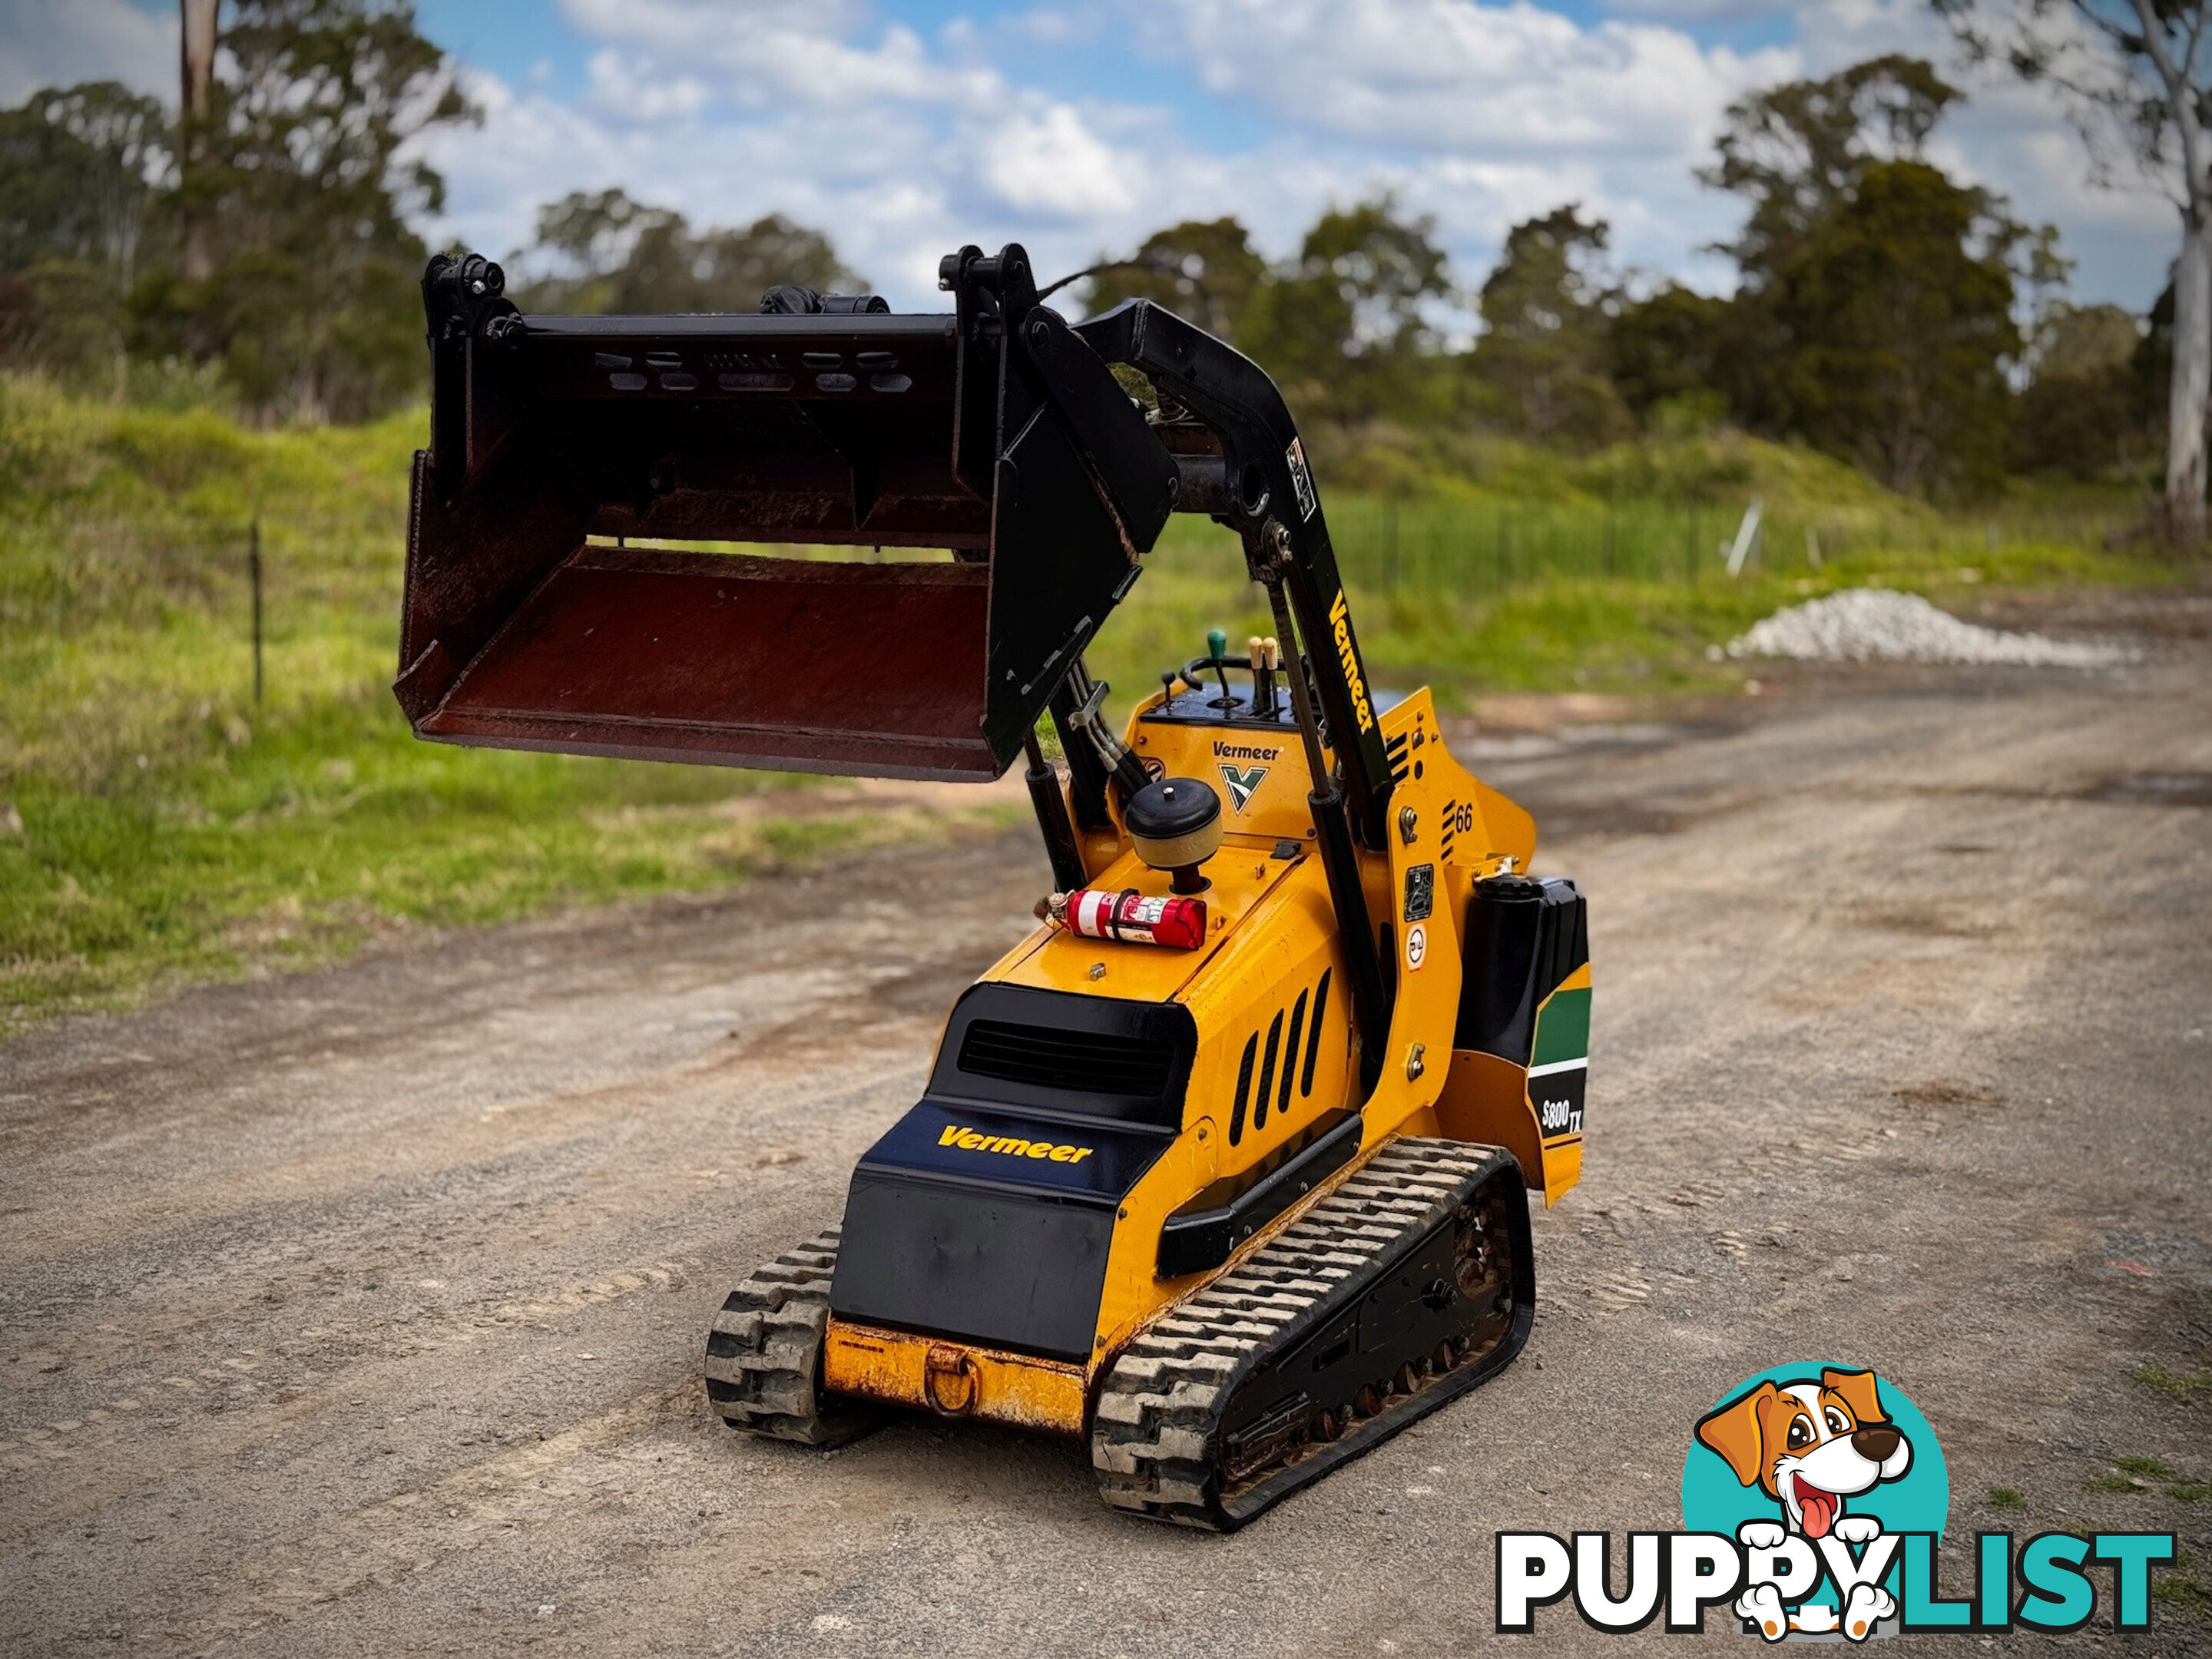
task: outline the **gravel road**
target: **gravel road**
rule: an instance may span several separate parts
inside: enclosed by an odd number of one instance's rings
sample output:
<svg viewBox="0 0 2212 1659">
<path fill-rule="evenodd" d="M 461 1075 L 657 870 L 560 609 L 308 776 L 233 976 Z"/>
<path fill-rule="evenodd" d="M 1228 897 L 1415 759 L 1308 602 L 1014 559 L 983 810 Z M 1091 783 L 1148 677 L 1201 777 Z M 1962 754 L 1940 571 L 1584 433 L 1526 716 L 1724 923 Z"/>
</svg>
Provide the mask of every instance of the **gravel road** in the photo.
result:
<svg viewBox="0 0 2212 1659">
<path fill-rule="evenodd" d="M 748 1267 L 836 1218 L 849 1163 L 913 1098 L 951 998 L 1020 931 L 1045 877 L 1027 836 L 974 841 L 693 903 L 653 903 L 396 947 L 331 972 L 197 992 L 144 1013 L 47 1024 L 0 1051 L 0 1644 L 10 1654 L 445 1652 L 1193 1656 L 1443 1652 L 1486 1636 L 1493 1530 L 1668 1528 L 1692 1422 L 1744 1375 L 1785 1359 L 1856 1360 L 1904 1385 L 1942 1436 L 1958 1529 L 2172 1526 L 2212 1582 L 2212 1506 L 2113 1480 L 2124 1456 L 2212 1478 L 2212 1404 L 2139 1379 L 2207 1375 L 2212 1347 L 2212 659 L 2204 601 L 2174 600 L 2192 624 L 2125 671 L 1783 671 L 1762 698 L 1672 722 L 1480 734 L 1473 763 L 1539 811 L 1547 867 L 1577 874 L 1589 891 L 1598 994 L 1584 1183 L 1538 1223 L 1539 1320 L 1528 1353 L 1507 1374 L 1230 1540 L 1151 1528 L 1105 1512 L 1073 1447 L 915 1419 L 831 1455 L 741 1441 L 705 1414 L 696 1361 L 710 1313 Z M 2130 1652 L 2203 1650 L 2212 1630 L 2172 1602 Z M 1656 1634 L 1600 1646 L 1557 1607 L 1523 1650 L 1635 1651 Z"/>
</svg>

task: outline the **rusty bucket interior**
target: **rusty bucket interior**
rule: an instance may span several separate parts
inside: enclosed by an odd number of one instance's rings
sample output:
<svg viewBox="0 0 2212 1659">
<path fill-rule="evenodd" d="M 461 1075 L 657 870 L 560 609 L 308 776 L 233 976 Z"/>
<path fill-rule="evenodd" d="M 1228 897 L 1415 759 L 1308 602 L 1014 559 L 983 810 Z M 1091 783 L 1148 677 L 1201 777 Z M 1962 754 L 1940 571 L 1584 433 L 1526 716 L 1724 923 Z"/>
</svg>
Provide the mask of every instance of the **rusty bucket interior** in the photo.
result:
<svg viewBox="0 0 2212 1659">
<path fill-rule="evenodd" d="M 505 330 L 434 343 L 432 444 L 416 461 L 398 696 L 419 735 L 441 741 L 586 754 L 914 778 L 988 779 L 1005 770 L 1058 679 L 1130 581 L 1134 554 L 1048 415 L 1018 457 L 998 453 L 999 377 L 969 374 L 969 449 L 981 465 L 959 465 L 963 369 L 954 316 L 872 314 L 632 318 L 512 316 Z"/>
</svg>

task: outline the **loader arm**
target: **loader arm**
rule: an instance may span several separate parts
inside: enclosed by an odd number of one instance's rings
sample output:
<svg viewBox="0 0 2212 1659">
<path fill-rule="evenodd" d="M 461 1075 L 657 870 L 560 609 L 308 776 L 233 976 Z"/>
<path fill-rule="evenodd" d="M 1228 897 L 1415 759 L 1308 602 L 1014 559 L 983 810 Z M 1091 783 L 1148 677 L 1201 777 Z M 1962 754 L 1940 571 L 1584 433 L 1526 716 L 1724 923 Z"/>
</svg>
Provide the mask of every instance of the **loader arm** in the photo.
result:
<svg viewBox="0 0 2212 1659">
<path fill-rule="evenodd" d="M 1240 532 L 1253 580 L 1265 582 L 1277 568 L 1285 580 L 1358 839 L 1370 850 L 1385 847 L 1385 821 L 1392 781 L 1389 763 L 1323 514 L 1295 423 L 1271 378 L 1253 361 L 1172 313 L 1139 299 L 1127 302 L 1074 329 L 1105 360 L 1132 366 L 1203 422 L 1221 441 L 1220 458 L 1183 457 L 1187 499 Z"/>
<path fill-rule="evenodd" d="M 894 315 L 880 300 L 776 289 L 764 314 L 621 317 L 526 315 L 504 296 L 501 269 L 477 256 L 434 258 L 422 282 L 433 365 L 432 442 L 415 471 L 398 696 L 420 737 L 465 744 L 874 775 L 979 780 L 1003 773 L 1049 711 L 1071 764 L 1070 823 L 1032 756 L 1032 793 L 1058 875 L 1073 872 L 1074 831 L 1109 829 L 1106 792 L 1143 784 L 1133 757 L 1110 766 L 1078 724 L 1097 711 L 1080 659 L 1175 510 L 1205 512 L 1240 533 L 1249 572 L 1294 611 L 1306 672 L 1290 677 L 1315 786 L 1312 809 L 1370 1071 L 1391 1012 L 1357 849 L 1382 850 L 1392 775 L 1322 513 L 1288 408 L 1258 365 L 1170 313 L 1139 301 L 1075 329 L 1041 302 L 1024 251 L 1011 245 L 994 257 L 969 246 L 941 264 L 952 315 Z M 703 542 L 950 549 L 950 564 L 775 559 L 695 549 Z M 1120 362 L 1146 374 L 1174 405 L 1148 418 L 1110 372 Z"/>
</svg>

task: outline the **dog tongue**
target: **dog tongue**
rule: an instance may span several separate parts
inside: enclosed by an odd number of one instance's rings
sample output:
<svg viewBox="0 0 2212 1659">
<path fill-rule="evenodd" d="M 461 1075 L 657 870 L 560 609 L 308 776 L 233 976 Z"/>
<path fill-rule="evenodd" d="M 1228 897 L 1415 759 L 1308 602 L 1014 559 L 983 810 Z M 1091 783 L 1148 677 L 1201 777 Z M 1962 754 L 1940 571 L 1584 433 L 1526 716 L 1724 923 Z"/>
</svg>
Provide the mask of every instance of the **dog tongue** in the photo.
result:
<svg viewBox="0 0 2212 1659">
<path fill-rule="evenodd" d="M 1817 1540 L 1830 1532 L 1840 1500 L 1834 1495 L 1809 1486 L 1801 1481 L 1796 1491 L 1802 1513 L 1804 1530 L 1808 1538 Z"/>
</svg>

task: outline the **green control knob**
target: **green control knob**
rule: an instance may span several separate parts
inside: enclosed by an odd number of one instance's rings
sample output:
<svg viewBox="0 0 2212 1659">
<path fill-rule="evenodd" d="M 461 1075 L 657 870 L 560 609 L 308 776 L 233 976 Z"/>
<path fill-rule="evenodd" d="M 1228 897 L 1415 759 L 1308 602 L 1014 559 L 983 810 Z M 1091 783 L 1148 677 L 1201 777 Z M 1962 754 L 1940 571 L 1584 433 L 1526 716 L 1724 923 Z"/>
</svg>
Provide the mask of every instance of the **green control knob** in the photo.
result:
<svg viewBox="0 0 2212 1659">
<path fill-rule="evenodd" d="M 1206 640 L 1209 657 L 1218 660 L 1225 655 L 1228 641 L 1226 632 L 1218 627 L 1208 631 Z"/>
</svg>

